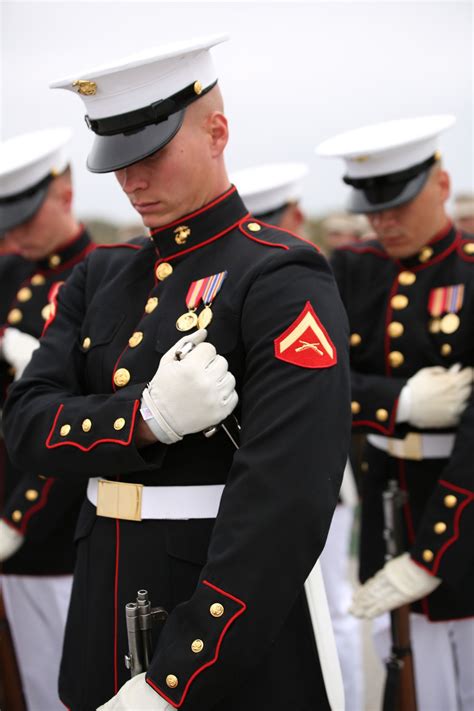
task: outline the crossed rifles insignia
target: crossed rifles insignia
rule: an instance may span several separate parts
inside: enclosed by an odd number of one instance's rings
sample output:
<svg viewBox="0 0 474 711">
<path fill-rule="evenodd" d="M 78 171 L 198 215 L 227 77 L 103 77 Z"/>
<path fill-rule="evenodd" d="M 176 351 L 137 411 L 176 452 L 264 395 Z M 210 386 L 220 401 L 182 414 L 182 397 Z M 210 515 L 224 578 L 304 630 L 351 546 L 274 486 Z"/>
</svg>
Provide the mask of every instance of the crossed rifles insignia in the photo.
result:
<svg viewBox="0 0 474 711">
<path fill-rule="evenodd" d="M 275 353 L 276 358 L 292 364 L 307 368 L 323 368 L 333 366 L 337 361 L 336 349 L 323 325 L 316 314 L 310 302 L 306 302 L 305 307 L 296 320 L 274 341 Z"/>
</svg>

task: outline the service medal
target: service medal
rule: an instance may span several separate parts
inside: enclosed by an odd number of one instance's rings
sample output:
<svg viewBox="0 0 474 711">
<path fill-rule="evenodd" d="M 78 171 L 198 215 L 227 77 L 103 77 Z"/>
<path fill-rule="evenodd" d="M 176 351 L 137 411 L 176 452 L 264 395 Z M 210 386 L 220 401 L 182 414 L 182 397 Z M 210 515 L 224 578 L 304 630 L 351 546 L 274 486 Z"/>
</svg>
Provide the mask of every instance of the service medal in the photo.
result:
<svg viewBox="0 0 474 711">
<path fill-rule="evenodd" d="M 206 328 L 211 323 L 213 316 L 211 308 L 206 305 L 199 315 L 198 320 L 198 324 L 200 329 Z"/>
<path fill-rule="evenodd" d="M 176 328 L 180 331 L 185 332 L 195 328 L 198 323 L 198 317 L 194 311 L 190 311 L 183 314 L 177 319 L 176 324 Z"/>
<path fill-rule="evenodd" d="M 441 320 L 440 327 L 441 331 L 445 334 L 451 334 L 455 332 L 459 328 L 460 320 L 459 316 L 455 313 L 447 313 Z"/>
</svg>

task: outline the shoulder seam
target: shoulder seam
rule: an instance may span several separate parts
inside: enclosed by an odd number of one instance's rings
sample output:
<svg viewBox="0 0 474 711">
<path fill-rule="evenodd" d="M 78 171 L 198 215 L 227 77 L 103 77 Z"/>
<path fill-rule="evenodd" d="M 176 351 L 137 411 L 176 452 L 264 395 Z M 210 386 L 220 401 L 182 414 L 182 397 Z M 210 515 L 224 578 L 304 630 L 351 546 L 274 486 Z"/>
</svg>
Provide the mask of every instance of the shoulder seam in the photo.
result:
<svg viewBox="0 0 474 711">
<path fill-rule="evenodd" d="M 142 249 L 142 246 L 128 243 L 118 243 L 114 244 L 101 244 L 96 246 L 96 249 L 103 249 L 122 248 L 122 247 L 131 249 L 138 250 Z"/>
<path fill-rule="evenodd" d="M 249 239 L 266 246 L 275 247 L 287 250 L 290 250 L 289 246 L 277 242 L 275 243 L 260 239 L 257 237 L 249 234 L 243 229 L 244 225 L 243 223 L 250 220 L 258 224 L 278 231 L 291 236 L 302 242 L 307 244 L 320 253 L 320 249 L 313 243 L 292 232 L 251 217 L 246 216 L 239 224 L 240 231 Z"/>
</svg>

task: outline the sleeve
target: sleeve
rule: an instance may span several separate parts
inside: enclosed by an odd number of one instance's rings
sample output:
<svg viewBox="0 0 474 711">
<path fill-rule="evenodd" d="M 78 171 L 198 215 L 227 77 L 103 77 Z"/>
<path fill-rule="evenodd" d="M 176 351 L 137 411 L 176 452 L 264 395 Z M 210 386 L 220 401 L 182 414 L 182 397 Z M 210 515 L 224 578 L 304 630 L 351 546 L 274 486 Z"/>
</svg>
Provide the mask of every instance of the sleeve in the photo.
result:
<svg viewBox="0 0 474 711">
<path fill-rule="evenodd" d="M 452 587 L 462 584 L 462 580 L 474 565 L 474 474 L 472 463 L 474 458 L 474 394 L 472 394 L 468 405 L 463 414 L 457 433 L 453 452 L 426 506 L 411 553 L 412 559 L 430 573 L 439 577 L 448 585 Z"/>
<path fill-rule="evenodd" d="M 50 476 L 61 478 L 88 478 L 106 472 L 110 477 L 125 471 L 144 471 L 160 467 L 167 447 L 159 443 L 139 451 L 133 442 L 133 437 L 139 409 L 141 394 L 147 383 L 135 384 L 115 393 L 85 395 L 82 388 L 83 356 L 78 345 L 81 325 L 85 312 L 85 294 L 88 258 L 76 267 L 72 275 L 59 292 L 55 318 L 49 326 L 22 377 L 10 390 L 4 410 L 4 431 L 9 454 L 14 464 L 22 471 L 44 471 Z"/>
<path fill-rule="evenodd" d="M 245 374 L 241 392 L 241 447 L 235 454 L 212 535 L 207 562 L 193 597 L 172 612 L 161 634 L 147 677 L 148 683 L 175 707 L 193 711 L 210 708 L 244 682 L 253 666 L 269 651 L 324 545 L 337 500 L 349 446 L 350 424 L 347 320 L 326 260 L 306 248 L 299 256 L 291 252 L 280 253 L 253 281 L 242 308 L 241 332 L 245 356 Z M 194 639 L 199 645 L 194 649 L 189 641 Z"/>
<path fill-rule="evenodd" d="M 361 372 L 354 364 L 351 357 L 351 406 L 353 418 L 352 427 L 363 433 L 380 433 L 387 436 L 393 435 L 396 423 L 398 403 L 401 391 L 408 379 L 377 375 Z M 353 268 L 348 263 L 347 254 L 342 250 L 336 250 L 331 259 L 331 264 L 340 294 L 350 319 L 351 309 L 351 296 L 349 288 L 351 281 L 347 273 Z M 354 333 L 350 338 L 352 347 L 358 347 L 351 340 L 358 335 Z M 360 294 L 356 297 L 360 300 Z"/>
<path fill-rule="evenodd" d="M 71 483 L 45 476 L 28 474 L 21 477 L 19 483 L 6 501 L 2 514 L 2 519 L 19 533 L 38 543 L 45 541 L 51 534 L 63 526 L 64 521 L 71 516 L 77 517 L 79 510 L 85 495 L 85 487 L 83 483 Z"/>
</svg>

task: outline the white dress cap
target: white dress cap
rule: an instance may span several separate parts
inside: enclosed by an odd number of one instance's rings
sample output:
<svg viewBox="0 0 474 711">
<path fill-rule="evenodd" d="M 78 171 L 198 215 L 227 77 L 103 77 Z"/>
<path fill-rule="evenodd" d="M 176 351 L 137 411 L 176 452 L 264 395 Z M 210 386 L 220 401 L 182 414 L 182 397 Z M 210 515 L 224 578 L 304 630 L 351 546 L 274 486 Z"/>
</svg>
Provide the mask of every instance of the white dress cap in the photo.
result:
<svg viewBox="0 0 474 711">
<path fill-rule="evenodd" d="M 64 171 L 70 159 L 68 147 L 72 132 L 65 127 L 34 132 L 17 136 L 0 143 L 0 198 L 11 197 L 28 190 L 49 175 L 55 175 Z"/>
<path fill-rule="evenodd" d="M 4 233 L 31 219 L 39 209 L 46 197 L 51 180 L 64 171 L 69 162 L 69 142 L 72 134 L 70 130 L 65 128 L 56 128 L 17 136 L 0 143 L 0 233 Z"/>
<path fill-rule="evenodd" d="M 86 110 L 86 122 L 96 136 L 87 164 L 91 172 L 109 172 L 125 167 L 146 157 L 166 145 L 180 129 L 186 107 L 214 86 L 217 76 L 210 49 L 227 39 L 227 35 L 215 35 L 156 47 L 126 57 L 113 63 L 81 71 L 70 77 L 53 82 L 50 86 L 77 93 L 84 102 Z"/>
<path fill-rule="evenodd" d="M 437 115 L 390 121 L 367 126 L 340 134 L 321 143 L 316 150 L 317 154 L 324 157 L 342 157 L 346 164 L 346 176 L 350 178 L 364 178 L 390 174 L 407 169 L 420 163 L 436 153 L 440 134 L 454 124 L 456 119 L 453 115 Z"/>
<path fill-rule="evenodd" d="M 301 199 L 303 180 L 309 171 L 307 164 L 289 162 L 285 163 L 265 164 L 233 172 L 230 177 L 232 183 L 236 186 L 243 201 L 250 212 L 257 216 L 276 210 L 293 201 Z"/>
</svg>

